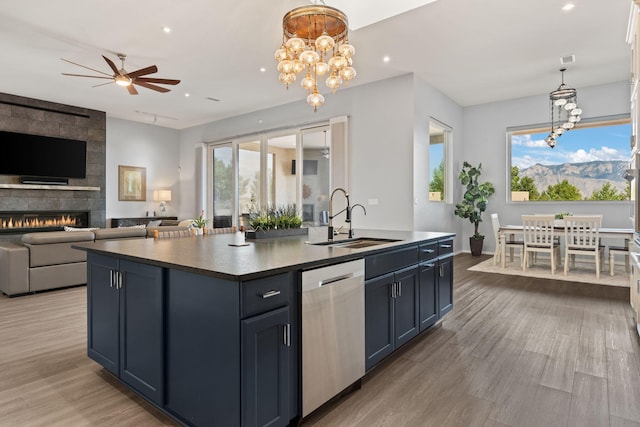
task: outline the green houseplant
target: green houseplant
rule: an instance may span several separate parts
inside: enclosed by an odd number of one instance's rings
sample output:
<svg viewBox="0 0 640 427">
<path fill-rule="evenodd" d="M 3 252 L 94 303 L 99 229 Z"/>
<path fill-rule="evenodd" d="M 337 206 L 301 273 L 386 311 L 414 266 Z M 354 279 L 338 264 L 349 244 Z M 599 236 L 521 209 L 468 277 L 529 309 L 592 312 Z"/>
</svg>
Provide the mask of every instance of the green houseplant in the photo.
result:
<svg viewBox="0 0 640 427">
<path fill-rule="evenodd" d="M 456 204 L 454 214 L 464 219 L 468 219 L 474 226 L 474 234 L 470 238 L 470 243 L 472 255 L 477 256 L 481 255 L 484 238 L 479 232 L 479 223 L 482 222 L 482 213 L 486 210 L 489 197 L 495 192 L 495 188 L 491 182 L 480 183 L 479 181 L 482 171 L 482 165 L 481 163 L 476 167 L 464 160 L 463 166 L 458 178 L 461 184 L 466 187 L 462 201 Z"/>
<path fill-rule="evenodd" d="M 309 229 L 301 228 L 302 220 L 295 206 L 293 205 L 273 206 L 266 209 L 258 210 L 253 203 L 249 210 L 249 224 L 253 230 L 248 230 L 245 234 L 247 239 L 252 239 L 274 237 L 281 237 L 293 235 L 307 234 Z"/>
</svg>

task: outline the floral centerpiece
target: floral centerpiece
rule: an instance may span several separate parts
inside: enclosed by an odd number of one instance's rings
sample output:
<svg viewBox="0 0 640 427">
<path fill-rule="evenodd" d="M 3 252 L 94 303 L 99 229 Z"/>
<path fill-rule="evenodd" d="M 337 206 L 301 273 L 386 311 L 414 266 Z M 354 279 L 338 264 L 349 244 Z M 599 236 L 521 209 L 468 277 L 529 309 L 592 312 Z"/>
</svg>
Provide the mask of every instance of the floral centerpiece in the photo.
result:
<svg viewBox="0 0 640 427">
<path fill-rule="evenodd" d="M 257 209 L 253 203 L 249 210 L 249 224 L 253 230 L 246 231 L 246 238 L 255 239 L 270 237 L 278 237 L 294 235 L 307 234 L 308 228 L 302 228 L 302 219 L 294 205 L 285 205 L 263 209 Z"/>
<path fill-rule="evenodd" d="M 206 229 L 206 225 L 208 221 L 205 217 L 205 213 L 204 208 L 201 212 L 199 217 L 192 220 L 192 225 L 196 230 L 196 234 L 203 234 L 205 229 Z"/>
</svg>

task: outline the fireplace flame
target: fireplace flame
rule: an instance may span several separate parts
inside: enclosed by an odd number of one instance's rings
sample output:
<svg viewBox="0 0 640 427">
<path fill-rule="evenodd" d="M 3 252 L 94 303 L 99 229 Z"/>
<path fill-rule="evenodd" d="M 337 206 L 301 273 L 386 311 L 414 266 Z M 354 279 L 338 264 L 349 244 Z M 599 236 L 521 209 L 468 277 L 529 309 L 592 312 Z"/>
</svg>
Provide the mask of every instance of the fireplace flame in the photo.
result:
<svg viewBox="0 0 640 427">
<path fill-rule="evenodd" d="M 19 220 L 12 218 L 4 220 L 0 220 L 0 229 L 29 228 L 44 228 L 51 227 L 74 226 L 78 224 L 78 219 L 69 215 L 63 215 L 57 218 L 49 218 L 45 219 L 35 218 L 26 218 Z"/>
</svg>

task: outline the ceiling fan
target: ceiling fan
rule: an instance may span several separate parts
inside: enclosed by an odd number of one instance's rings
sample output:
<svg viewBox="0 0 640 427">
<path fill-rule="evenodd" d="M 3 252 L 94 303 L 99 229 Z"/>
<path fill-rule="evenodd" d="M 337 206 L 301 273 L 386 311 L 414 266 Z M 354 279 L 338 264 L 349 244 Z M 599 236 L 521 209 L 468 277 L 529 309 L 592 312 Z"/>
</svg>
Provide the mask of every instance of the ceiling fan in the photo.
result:
<svg viewBox="0 0 640 427">
<path fill-rule="evenodd" d="M 156 73 L 158 70 L 156 65 L 149 66 L 132 72 L 127 72 L 124 67 L 124 62 L 126 59 L 126 55 L 118 53 L 117 55 L 122 63 L 121 69 L 118 69 L 112 60 L 103 55 L 102 56 L 113 72 L 113 75 L 61 58 L 61 60 L 104 75 L 105 76 L 97 76 L 77 74 L 63 73 L 63 75 L 111 80 L 111 81 L 93 86 L 94 87 L 102 86 L 108 84 L 115 83 L 126 88 L 131 95 L 139 94 L 134 85 L 136 85 L 160 92 L 165 93 L 171 90 L 160 86 L 156 84 L 175 85 L 180 84 L 180 80 L 159 78 L 145 77 L 146 75 Z"/>
</svg>

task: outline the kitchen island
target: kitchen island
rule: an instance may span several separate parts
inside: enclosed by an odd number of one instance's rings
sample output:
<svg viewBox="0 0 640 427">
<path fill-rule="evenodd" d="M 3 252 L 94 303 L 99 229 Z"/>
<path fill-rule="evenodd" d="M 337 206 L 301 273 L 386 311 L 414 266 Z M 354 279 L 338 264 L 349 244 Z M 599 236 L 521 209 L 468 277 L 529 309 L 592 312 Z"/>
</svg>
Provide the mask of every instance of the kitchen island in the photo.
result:
<svg viewBox="0 0 640 427">
<path fill-rule="evenodd" d="M 367 371 L 406 342 L 434 324 L 453 307 L 452 280 L 453 233 L 359 230 L 360 235 L 379 240 L 368 246 L 315 245 L 305 237 L 292 237 L 244 242 L 242 234 L 210 235 L 171 239 L 148 239 L 87 244 L 76 247 L 88 251 L 88 354 L 133 390 L 182 423 L 190 425 L 286 425 L 308 413 L 308 409 L 303 412 L 301 280 L 303 272 L 359 260 L 364 264 L 364 361 Z"/>
</svg>

